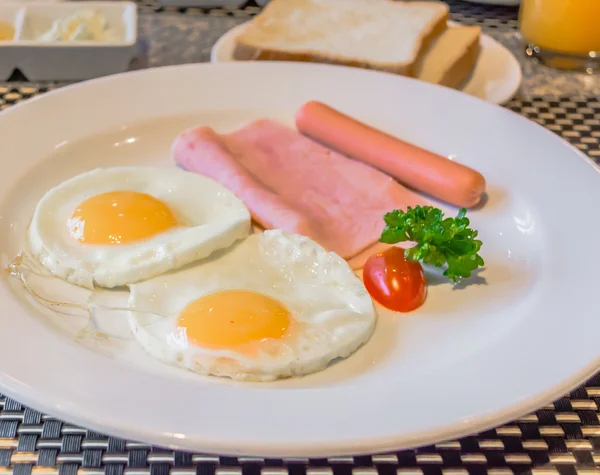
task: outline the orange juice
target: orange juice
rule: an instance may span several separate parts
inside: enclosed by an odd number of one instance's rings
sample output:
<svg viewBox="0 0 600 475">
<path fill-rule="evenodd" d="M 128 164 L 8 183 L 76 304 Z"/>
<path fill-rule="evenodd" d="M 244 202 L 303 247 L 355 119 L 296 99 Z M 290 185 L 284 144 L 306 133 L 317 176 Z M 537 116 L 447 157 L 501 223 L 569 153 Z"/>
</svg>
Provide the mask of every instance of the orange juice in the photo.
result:
<svg viewBox="0 0 600 475">
<path fill-rule="evenodd" d="M 520 12 L 520 30 L 527 43 L 534 45 L 542 51 L 581 56 L 596 57 L 589 52 L 600 52 L 600 0 L 522 0 Z"/>
</svg>

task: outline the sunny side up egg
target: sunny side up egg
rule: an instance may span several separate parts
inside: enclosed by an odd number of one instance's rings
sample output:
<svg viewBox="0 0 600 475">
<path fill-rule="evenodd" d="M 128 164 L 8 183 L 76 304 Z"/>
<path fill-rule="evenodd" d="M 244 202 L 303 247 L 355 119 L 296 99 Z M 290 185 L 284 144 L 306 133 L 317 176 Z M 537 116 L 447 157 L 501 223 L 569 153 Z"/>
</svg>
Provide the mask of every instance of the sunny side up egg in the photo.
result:
<svg viewBox="0 0 600 475">
<path fill-rule="evenodd" d="M 177 366 L 202 374 L 228 377 L 239 380 L 267 381 L 285 377 L 307 374 L 323 369 L 334 359 L 347 357 L 368 340 L 374 331 L 376 316 L 372 302 L 362 282 L 341 257 L 326 250 L 310 239 L 278 230 L 254 234 L 194 265 L 130 286 L 130 322 L 135 338 L 150 355 L 168 364 Z"/>
<path fill-rule="evenodd" d="M 212 179 L 181 170 L 146 167 L 114 167 L 86 172 L 60 184 L 47 192 L 37 205 L 28 232 L 28 242 L 31 253 L 54 275 L 77 285 L 89 288 L 96 286 L 111 288 L 141 281 L 180 267 L 208 256 L 216 250 L 225 248 L 248 235 L 251 224 L 249 212 L 245 205 L 230 192 Z"/>
</svg>

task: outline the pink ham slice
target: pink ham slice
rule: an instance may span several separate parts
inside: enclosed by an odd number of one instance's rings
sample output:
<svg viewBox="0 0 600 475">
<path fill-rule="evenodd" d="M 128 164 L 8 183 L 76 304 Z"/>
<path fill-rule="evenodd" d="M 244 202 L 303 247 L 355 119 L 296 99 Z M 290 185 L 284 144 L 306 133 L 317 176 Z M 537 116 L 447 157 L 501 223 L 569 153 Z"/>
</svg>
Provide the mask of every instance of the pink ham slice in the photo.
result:
<svg viewBox="0 0 600 475">
<path fill-rule="evenodd" d="M 385 174 L 368 165 L 350 159 L 321 145 L 289 128 L 271 120 L 258 120 L 230 134 L 220 135 L 205 126 L 183 132 L 174 142 L 172 150 L 175 161 L 186 170 L 210 177 L 221 183 L 245 202 L 255 220 L 267 229 L 277 228 L 307 236 L 346 259 L 352 258 L 377 241 L 383 228 L 383 214 L 393 209 L 400 209 L 424 203 L 423 198 L 404 187 Z"/>
</svg>

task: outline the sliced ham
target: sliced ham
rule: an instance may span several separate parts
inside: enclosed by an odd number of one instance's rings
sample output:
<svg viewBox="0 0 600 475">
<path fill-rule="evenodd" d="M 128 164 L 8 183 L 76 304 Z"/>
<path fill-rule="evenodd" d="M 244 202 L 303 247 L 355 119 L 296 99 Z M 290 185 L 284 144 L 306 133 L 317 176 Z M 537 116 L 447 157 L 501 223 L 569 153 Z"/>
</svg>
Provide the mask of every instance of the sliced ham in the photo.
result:
<svg viewBox="0 0 600 475">
<path fill-rule="evenodd" d="M 184 132 L 174 142 L 172 151 L 175 161 L 185 169 L 208 176 L 218 181 L 244 201 L 256 221 L 266 228 L 276 228 L 308 236 L 346 259 L 352 258 L 377 241 L 383 228 L 383 214 L 393 209 L 402 209 L 424 203 L 422 198 L 373 167 L 350 159 L 321 145 L 291 129 L 271 120 L 258 120 L 232 133 L 220 135 L 205 126 Z"/>
<path fill-rule="evenodd" d="M 310 225 L 304 216 L 298 211 L 286 203 L 280 196 L 266 188 L 247 171 L 236 159 L 229 150 L 227 146 L 227 137 L 219 135 L 210 128 L 206 127 L 202 127 L 186 131 L 178 137 L 173 148 L 173 153 L 177 162 L 185 169 L 203 174 L 221 183 L 242 200 L 251 211 L 253 218 L 265 228 L 295 229 L 298 234 L 311 235 Z M 201 167 L 197 162 L 201 159 Z M 196 152 L 201 150 L 201 156 Z"/>
</svg>

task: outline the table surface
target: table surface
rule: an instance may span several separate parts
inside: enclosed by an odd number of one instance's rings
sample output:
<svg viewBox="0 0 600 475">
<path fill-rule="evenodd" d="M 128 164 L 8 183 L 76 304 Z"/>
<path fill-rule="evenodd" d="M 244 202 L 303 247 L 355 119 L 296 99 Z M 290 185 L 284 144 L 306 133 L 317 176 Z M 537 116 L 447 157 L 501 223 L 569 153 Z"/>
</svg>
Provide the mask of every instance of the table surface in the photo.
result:
<svg viewBox="0 0 600 475">
<path fill-rule="evenodd" d="M 62 422 L 0 395 L 0 475 L 59 474 L 78 475 L 165 475 L 169 474 L 228 475 L 347 475 L 440 474 L 454 475 L 487 473 L 501 475 L 513 473 L 600 474 L 600 374 L 584 385 L 550 405 L 509 424 L 472 436 L 417 449 L 386 454 L 313 460 L 303 459 L 274 460 L 255 458 L 236 458 L 178 452 L 114 438 Z M 517 31 L 517 8 L 481 5 L 458 0 L 449 0 L 452 19 L 460 23 L 481 25 L 485 32 L 506 45 L 520 61 L 525 76 L 517 97 L 505 106 L 554 131 L 600 163 L 600 75 L 558 72 L 532 62 L 524 57 Z M 132 69 L 208 61 L 212 45 L 227 30 L 247 20 L 261 10 L 254 1 L 240 1 L 239 8 L 164 8 L 154 0 L 137 0 L 140 14 L 138 54 L 132 64 Z M 17 73 L 8 82 L 0 83 L 0 111 L 20 101 L 62 86 L 65 83 L 30 83 Z M 245 84 L 248 94 L 252 93 L 253 84 Z"/>
</svg>

